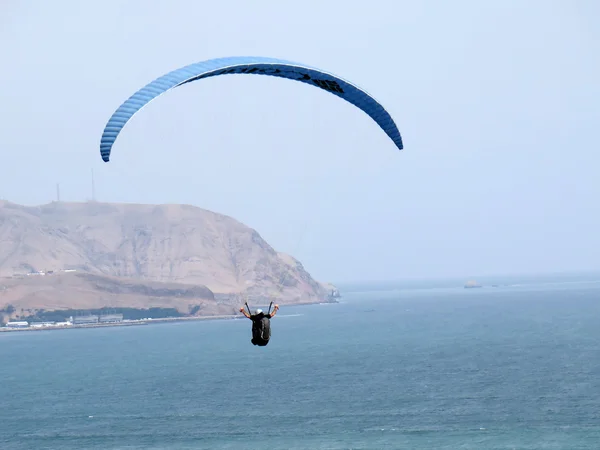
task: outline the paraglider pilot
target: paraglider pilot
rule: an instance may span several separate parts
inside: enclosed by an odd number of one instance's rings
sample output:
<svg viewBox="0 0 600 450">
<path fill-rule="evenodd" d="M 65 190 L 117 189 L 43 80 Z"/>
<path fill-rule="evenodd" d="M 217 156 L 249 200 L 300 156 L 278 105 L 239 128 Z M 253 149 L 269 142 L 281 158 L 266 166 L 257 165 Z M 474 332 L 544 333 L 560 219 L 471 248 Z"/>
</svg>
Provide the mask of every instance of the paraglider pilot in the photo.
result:
<svg viewBox="0 0 600 450">
<path fill-rule="evenodd" d="M 271 336 L 270 319 L 275 316 L 279 308 L 277 304 L 274 307 L 273 312 L 271 312 L 272 301 L 269 310 L 266 314 L 260 309 L 256 309 L 255 314 L 250 314 L 250 308 L 246 302 L 246 307 L 248 307 L 248 313 L 243 306 L 239 311 L 244 314 L 244 316 L 252 320 L 252 337 L 251 341 L 253 345 L 266 346 L 269 342 Z"/>
</svg>

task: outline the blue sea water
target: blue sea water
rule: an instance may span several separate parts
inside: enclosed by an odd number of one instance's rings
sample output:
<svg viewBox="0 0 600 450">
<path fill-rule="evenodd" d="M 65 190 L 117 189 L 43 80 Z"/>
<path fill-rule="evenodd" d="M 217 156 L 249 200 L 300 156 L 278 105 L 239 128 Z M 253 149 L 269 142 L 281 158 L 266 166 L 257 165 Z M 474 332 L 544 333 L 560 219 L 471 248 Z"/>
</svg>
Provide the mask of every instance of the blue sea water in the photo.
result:
<svg viewBox="0 0 600 450">
<path fill-rule="evenodd" d="M 0 449 L 455 449 L 600 449 L 600 284 L 594 280 L 498 280 L 498 286 L 464 290 L 461 284 L 360 286 L 345 289 L 341 304 L 283 307 L 273 322 L 273 338 L 265 349 L 250 344 L 250 322 L 246 320 L 202 321 L 127 327 L 8 333 L 0 333 Z"/>
</svg>

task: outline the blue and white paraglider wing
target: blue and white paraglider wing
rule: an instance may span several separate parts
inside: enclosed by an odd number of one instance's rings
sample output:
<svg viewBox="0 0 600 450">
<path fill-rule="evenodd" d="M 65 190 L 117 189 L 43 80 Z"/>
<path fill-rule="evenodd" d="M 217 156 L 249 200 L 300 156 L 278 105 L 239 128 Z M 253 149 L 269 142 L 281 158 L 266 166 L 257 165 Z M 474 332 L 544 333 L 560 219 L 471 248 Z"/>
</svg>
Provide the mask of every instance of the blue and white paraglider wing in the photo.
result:
<svg viewBox="0 0 600 450">
<path fill-rule="evenodd" d="M 135 93 L 122 104 L 113 114 L 106 125 L 101 138 L 100 150 L 102 159 L 106 162 L 110 160 L 111 151 L 117 137 L 132 116 L 154 99 L 169 90 L 190 82 L 204 79 L 215 76 L 231 74 L 250 74 L 274 76 L 310 84 L 333 94 L 358 107 L 374 120 L 396 145 L 399 150 L 403 149 L 403 143 L 399 130 L 390 115 L 383 106 L 364 90 L 349 82 L 327 72 L 305 65 L 278 59 L 262 57 L 228 57 L 209 60 L 193 64 L 177 69 L 158 78 Z"/>
</svg>

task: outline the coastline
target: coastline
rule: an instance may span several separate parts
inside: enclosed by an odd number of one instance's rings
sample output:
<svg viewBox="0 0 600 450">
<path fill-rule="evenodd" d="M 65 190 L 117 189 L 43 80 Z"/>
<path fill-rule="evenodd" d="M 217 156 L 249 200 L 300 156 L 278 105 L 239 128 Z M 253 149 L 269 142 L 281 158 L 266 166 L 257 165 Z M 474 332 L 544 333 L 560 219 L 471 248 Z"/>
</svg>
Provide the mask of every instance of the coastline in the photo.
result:
<svg viewBox="0 0 600 450">
<path fill-rule="evenodd" d="M 230 315 L 198 316 L 149 319 L 133 320 L 125 322 L 103 323 L 83 324 L 63 326 L 26 327 L 22 328 L 14 328 L 0 327 L 0 333 L 19 332 L 52 331 L 59 330 L 90 328 L 118 327 L 123 326 L 137 326 L 164 323 L 173 322 L 196 321 L 207 320 L 233 320 L 246 319 L 242 314 L 232 314 Z M 284 306 L 304 306 L 322 304 L 340 303 L 337 301 L 323 301 L 319 302 L 306 302 L 290 304 Z"/>
</svg>

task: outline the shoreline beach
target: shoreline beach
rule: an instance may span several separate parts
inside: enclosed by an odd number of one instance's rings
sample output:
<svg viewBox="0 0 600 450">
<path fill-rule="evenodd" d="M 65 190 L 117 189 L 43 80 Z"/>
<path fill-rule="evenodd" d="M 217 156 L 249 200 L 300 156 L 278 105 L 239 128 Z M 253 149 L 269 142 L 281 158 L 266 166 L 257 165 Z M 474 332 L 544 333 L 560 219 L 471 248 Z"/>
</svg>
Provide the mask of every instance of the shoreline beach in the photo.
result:
<svg viewBox="0 0 600 450">
<path fill-rule="evenodd" d="M 55 330 L 65 330 L 70 329 L 93 328 L 115 327 L 124 326 L 135 326 L 173 322 L 208 320 L 233 320 L 244 319 L 244 316 L 240 314 L 233 314 L 229 315 L 200 316 L 180 317 L 174 317 L 145 319 L 106 323 L 102 323 L 84 324 L 56 326 L 52 325 L 48 326 L 26 327 L 20 328 L 0 327 L 0 333 L 9 332 L 29 332 Z M 296 303 L 283 306 L 302 306 L 322 304 L 340 303 L 337 301 L 329 301 L 325 302 L 312 302 Z"/>
</svg>

